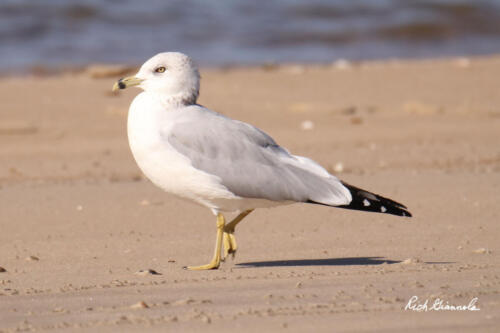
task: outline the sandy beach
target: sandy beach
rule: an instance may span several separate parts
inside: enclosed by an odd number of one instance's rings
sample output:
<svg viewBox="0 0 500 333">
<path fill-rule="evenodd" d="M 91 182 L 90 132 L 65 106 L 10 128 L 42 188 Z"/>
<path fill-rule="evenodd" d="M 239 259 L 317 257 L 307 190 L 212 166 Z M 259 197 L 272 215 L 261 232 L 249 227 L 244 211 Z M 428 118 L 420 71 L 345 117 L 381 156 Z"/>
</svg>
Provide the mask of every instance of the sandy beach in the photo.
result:
<svg viewBox="0 0 500 333">
<path fill-rule="evenodd" d="M 165 193 L 146 180 L 134 162 L 128 146 L 126 124 L 128 106 L 139 90 L 131 89 L 115 95 L 110 89 L 124 70 L 95 65 L 85 70 L 48 75 L 3 76 L 0 80 L 0 332 L 35 331 L 105 332 L 148 331 L 329 332 L 333 331 L 478 332 L 498 331 L 500 326 L 500 84 L 500 56 L 409 61 L 338 62 L 331 65 L 273 65 L 245 68 L 202 68 L 200 103 L 227 116 L 257 125 L 294 154 L 311 157 L 344 181 L 404 203 L 415 216 L 409 219 L 303 204 L 254 211 L 237 229 L 239 250 L 234 260 L 226 260 L 218 271 L 185 271 L 182 266 L 206 263 L 212 255 L 216 221 L 209 210 Z M 438 298 L 449 306 L 469 305 L 477 297 L 476 311 L 456 311 L 430 308 Z M 423 310 L 405 309 L 414 295 Z"/>
</svg>

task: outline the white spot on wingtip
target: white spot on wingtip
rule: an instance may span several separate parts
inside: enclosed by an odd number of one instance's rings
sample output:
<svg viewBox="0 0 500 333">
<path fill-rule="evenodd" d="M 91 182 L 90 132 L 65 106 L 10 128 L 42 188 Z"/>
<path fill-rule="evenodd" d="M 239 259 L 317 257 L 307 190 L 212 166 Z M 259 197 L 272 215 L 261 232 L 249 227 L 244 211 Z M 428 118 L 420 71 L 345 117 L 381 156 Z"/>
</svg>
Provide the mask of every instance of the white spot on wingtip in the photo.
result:
<svg viewBox="0 0 500 333">
<path fill-rule="evenodd" d="M 380 210 L 381 210 L 382 213 L 385 213 L 387 210 L 385 206 L 381 206 Z"/>
<path fill-rule="evenodd" d="M 366 199 L 363 200 L 363 205 L 366 207 L 370 206 L 370 202 Z"/>
</svg>

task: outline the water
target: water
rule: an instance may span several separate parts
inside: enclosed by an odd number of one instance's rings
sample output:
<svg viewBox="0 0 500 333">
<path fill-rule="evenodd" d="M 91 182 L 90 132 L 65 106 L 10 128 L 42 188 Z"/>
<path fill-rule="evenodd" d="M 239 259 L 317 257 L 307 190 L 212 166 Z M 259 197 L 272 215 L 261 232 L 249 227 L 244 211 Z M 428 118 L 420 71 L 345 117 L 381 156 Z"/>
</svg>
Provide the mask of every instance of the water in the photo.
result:
<svg viewBox="0 0 500 333">
<path fill-rule="evenodd" d="M 269 1 L 137 0 L 0 0 L 0 70 L 15 71 L 38 66 L 84 65 L 97 62 L 139 64 L 157 52 L 168 50 L 182 51 L 191 55 L 202 65 L 253 64 L 268 62 L 330 62 L 336 59 L 410 58 L 500 53 L 500 1 L 473 0 L 469 1 L 447 0 L 410 1 L 396 0 L 351 0 Z"/>
</svg>

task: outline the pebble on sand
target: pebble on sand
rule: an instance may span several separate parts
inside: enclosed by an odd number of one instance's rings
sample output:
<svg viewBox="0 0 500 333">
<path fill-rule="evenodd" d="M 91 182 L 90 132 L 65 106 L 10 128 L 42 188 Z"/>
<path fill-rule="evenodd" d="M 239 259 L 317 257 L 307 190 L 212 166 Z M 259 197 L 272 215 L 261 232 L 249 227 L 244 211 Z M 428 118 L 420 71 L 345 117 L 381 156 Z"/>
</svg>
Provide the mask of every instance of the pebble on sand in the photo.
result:
<svg viewBox="0 0 500 333">
<path fill-rule="evenodd" d="M 363 118 L 362 118 L 358 116 L 354 116 L 350 118 L 350 120 L 351 124 L 355 125 L 359 125 L 363 123 Z"/>
<path fill-rule="evenodd" d="M 24 260 L 29 261 L 37 261 L 41 260 L 37 257 L 32 255 L 25 258 L 27 259 Z"/>
<path fill-rule="evenodd" d="M 0 273 L 3 273 L 8 271 L 4 268 L 0 266 Z"/>
<path fill-rule="evenodd" d="M 134 304 L 129 307 L 133 309 L 149 308 L 149 305 L 143 301 L 141 301 L 139 302 Z"/>
<path fill-rule="evenodd" d="M 488 249 L 484 248 L 479 248 L 473 251 L 473 252 L 477 254 L 488 254 L 491 252 Z"/>
<path fill-rule="evenodd" d="M 148 269 L 146 270 L 140 270 L 134 273 L 137 275 L 143 276 L 152 275 L 160 275 L 162 274 L 152 269 Z"/>
</svg>

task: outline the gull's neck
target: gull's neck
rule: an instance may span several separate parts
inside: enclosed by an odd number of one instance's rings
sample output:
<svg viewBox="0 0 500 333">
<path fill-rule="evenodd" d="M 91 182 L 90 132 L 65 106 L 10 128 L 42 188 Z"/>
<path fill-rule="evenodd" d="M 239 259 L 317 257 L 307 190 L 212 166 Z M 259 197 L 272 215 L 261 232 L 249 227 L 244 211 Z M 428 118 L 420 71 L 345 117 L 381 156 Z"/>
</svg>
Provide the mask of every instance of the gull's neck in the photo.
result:
<svg viewBox="0 0 500 333">
<path fill-rule="evenodd" d="M 197 95 L 193 94 L 182 93 L 171 95 L 150 92 L 151 96 L 160 103 L 161 103 L 164 108 L 176 108 L 196 104 Z"/>
</svg>

